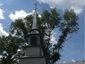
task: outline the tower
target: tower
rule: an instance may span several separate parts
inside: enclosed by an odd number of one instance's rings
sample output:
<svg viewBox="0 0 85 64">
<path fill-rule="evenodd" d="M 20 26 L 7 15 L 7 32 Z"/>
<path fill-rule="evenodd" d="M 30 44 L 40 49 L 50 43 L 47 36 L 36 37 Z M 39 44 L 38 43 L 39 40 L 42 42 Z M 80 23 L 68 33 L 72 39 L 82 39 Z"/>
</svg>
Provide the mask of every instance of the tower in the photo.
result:
<svg viewBox="0 0 85 64">
<path fill-rule="evenodd" d="M 37 15 L 36 5 L 37 6 L 35 3 L 35 9 L 33 13 L 33 20 L 31 33 L 28 35 L 28 44 L 30 44 L 23 49 L 24 55 L 25 56 L 21 56 L 20 59 L 19 64 L 46 64 L 45 58 L 44 55 L 41 41 L 40 34 L 38 30 L 37 21 L 37 17 L 36 19 Z"/>
</svg>

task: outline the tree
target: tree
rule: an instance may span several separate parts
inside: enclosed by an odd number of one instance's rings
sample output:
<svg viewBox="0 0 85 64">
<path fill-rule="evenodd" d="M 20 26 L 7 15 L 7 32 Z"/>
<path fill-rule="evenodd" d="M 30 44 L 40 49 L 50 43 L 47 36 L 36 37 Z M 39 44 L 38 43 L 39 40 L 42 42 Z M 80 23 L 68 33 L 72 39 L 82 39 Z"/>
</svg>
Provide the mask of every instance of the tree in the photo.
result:
<svg viewBox="0 0 85 64">
<path fill-rule="evenodd" d="M 1 59 L 0 64 L 13 64 L 17 63 L 16 59 L 18 58 L 15 58 L 15 56 L 17 53 L 18 48 L 20 47 L 21 43 L 23 43 L 23 40 L 20 38 L 14 37 L 10 35 L 7 37 L 2 36 L 4 37 L 0 37 L 0 49 L 2 50 L 3 54 L 2 55 L 3 57 Z"/>
<path fill-rule="evenodd" d="M 63 16 L 60 16 L 58 12 L 57 13 L 56 9 L 52 9 L 49 11 L 46 10 L 41 13 L 41 17 L 40 18 L 37 13 L 37 16 L 38 28 L 40 32 L 41 40 L 42 38 L 41 44 L 42 42 L 43 49 L 47 64 L 50 63 L 52 64 L 60 59 L 60 55 L 61 57 L 59 50 L 63 47 L 64 43 L 66 40 L 66 39 L 68 36 L 69 35 L 77 31 L 78 31 L 79 27 L 78 29 L 78 24 L 77 22 L 78 18 L 76 14 L 75 14 L 73 10 L 66 10 Z M 20 19 L 15 20 L 15 22 L 12 22 L 10 31 L 12 35 L 13 33 L 15 37 L 23 39 L 26 44 L 27 42 L 27 37 L 28 35 L 31 31 L 33 17 L 32 15 L 28 15 L 26 18 Z M 50 32 L 52 32 L 54 28 L 59 28 L 59 29 L 61 33 L 61 36 L 60 34 L 59 38 L 57 42 L 59 43 L 54 44 L 52 50 L 48 50 L 53 46 L 50 44 L 50 41 L 51 37 L 49 37 L 53 34 Z M 7 47 L 6 47 L 7 50 L 8 49 L 10 51 L 14 53 L 12 54 L 16 54 L 12 51 L 11 50 L 10 48 L 12 47 Z M 17 45 L 13 45 L 18 42 L 16 41 L 17 42 L 13 41 L 13 44 L 10 44 L 10 45 L 15 46 Z M 19 45 L 15 50 L 16 51 L 19 47 Z M 9 46 L 9 44 L 7 44 L 8 46 Z M 12 39 L 7 39 L 10 40 Z M 4 41 L 7 42 L 9 41 Z M 4 47 L 1 48 L 6 48 Z M 12 49 L 14 50 L 14 48 Z"/>
</svg>

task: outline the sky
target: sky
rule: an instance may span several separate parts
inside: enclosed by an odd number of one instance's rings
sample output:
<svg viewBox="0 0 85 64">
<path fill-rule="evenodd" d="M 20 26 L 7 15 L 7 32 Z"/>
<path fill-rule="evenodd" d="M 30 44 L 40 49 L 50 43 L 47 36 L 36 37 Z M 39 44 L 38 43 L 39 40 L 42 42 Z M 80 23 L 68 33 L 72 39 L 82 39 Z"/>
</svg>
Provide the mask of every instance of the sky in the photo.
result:
<svg viewBox="0 0 85 64">
<path fill-rule="evenodd" d="M 38 5 L 38 12 L 42 12 L 44 10 L 50 10 L 50 8 L 58 8 L 56 9 L 61 10 L 61 13 L 65 11 L 65 9 L 74 9 L 75 13 L 79 16 L 78 24 L 79 22 L 79 28 L 80 28 L 78 32 L 73 34 L 71 34 L 73 35 L 68 37 L 71 38 L 67 40 L 64 45 L 63 49 L 61 49 L 61 60 L 66 61 L 77 60 L 75 61 L 80 60 L 84 60 L 84 53 L 85 51 L 84 44 L 85 46 L 84 41 L 84 33 L 85 27 L 84 29 L 85 25 L 84 27 L 85 23 L 84 24 L 85 11 L 85 0 L 0 0 L 0 36 L 5 35 L 3 36 L 8 36 L 10 25 L 12 21 L 13 23 L 15 19 L 23 18 L 32 13 L 32 12 L 34 8 L 34 3 L 36 2 Z M 56 41 L 56 36 L 58 35 L 57 30 L 56 28 L 55 31 L 54 29 L 55 34 L 52 39 L 54 41 Z"/>
</svg>

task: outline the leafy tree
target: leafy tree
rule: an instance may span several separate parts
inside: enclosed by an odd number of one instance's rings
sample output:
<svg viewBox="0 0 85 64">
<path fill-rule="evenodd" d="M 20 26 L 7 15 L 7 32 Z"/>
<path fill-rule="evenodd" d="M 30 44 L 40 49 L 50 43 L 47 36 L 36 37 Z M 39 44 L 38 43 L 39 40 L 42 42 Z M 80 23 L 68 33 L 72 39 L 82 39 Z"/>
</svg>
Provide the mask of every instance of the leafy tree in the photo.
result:
<svg viewBox="0 0 85 64">
<path fill-rule="evenodd" d="M 40 32 L 41 40 L 42 38 L 41 44 L 42 42 L 43 49 L 47 64 L 50 63 L 52 64 L 60 59 L 60 55 L 61 57 L 59 50 L 63 47 L 64 43 L 66 40 L 66 39 L 68 36 L 69 35 L 77 31 L 78 31 L 79 27 L 78 29 L 78 24 L 77 22 L 78 18 L 76 14 L 75 14 L 73 10 L 66 10 L 63 16 L 60 16 L 58 12 L 57 13 L 56 9 L 52 9 L 49 11 L 46 10 L 41 13 L 41 17 L 38 17 L 38 13 L 37 16 L 38 28 Z M 11 54 L 9 53 L 15 54 L 17 49 L 20 47 L 16 45 L 20 45 L 15 43 L 18 43 L 16 42 L 20 43 L 22 41 L 16 40 L 15 42 L 15 39 L 19 38 L 24 40 L 25 44 L 27 41 L 28 35 L 31 31 L 32 24 L 33 18 L 33 16 L 31 15 L 27 16 L 26 18 L 20 19 L 15 20 L 15 22 L 12 22 L 10 32 L 16 37 L 12 37 L 11 39 L 11 36 L 4 38 L 6 37 L 1 38 L 0 41 L 1 46 L 0 47 L 7 51 L 7 53 Z M 54 29 L 55 28 L 59 28 L 59 29 L 61 33 L 57 42 L 59 43 L 54 44 L 52 50 L 49 49 L 53 46 L 50 44 L 50 41 L 51 37 L 49 37 L 53 34 L 51 33 Z M 1 39 L 6 39 L 4 40 Z"/>
<path fill-rule="evenodd" d="M 63 47 L 64 44 L 63 44 L 66 41 L 66 39 L 68 37 L 68 35 L 72 34 L 72 33 L 77 32 L 79 28 L 78 28 L 78 23 L 77 24 L 78 16 L 75 14 L 73 10 L 66 10 L 63 17 L 63 21 L 61 21 L 59 27 L 61 32 L 61 35 L 59 36 L 59 39 L 58 39 L 58 44 L 55 45 L 54 44 L 55 48 L 57 50 L 59 51 Z M 54 63 L 55 61 L 59 59 L 59 56 L 58 57 L 57 56 L 55 58 L 52 59 Z M 55 53 L 54 56 L 55 56 Z M 60 55 L 58 54 L 58 55 Z M 55 60 L 55 59 L 57 59 Z M 55 60 L 55 61 L 54 60 Z"/>
<path fill-rule="evenodd" d="M 0 64 L 14 64 L 18 62 L 14 61 L 18 58 L 15 58 L 15 54 L 17 57 L 16 53 L 17 55 L 17 50 L 20 46 L 22 42 L 23 44 L 23 40 L 20 38 L 14 37 L 10 35 L 7 37 L 2 36 L 4 37 L 0 37 L 0 49 L 2 49 L 2 54 L 3 52 L 2 56 L 3 56 L 1 59 Z"/>
</svg>

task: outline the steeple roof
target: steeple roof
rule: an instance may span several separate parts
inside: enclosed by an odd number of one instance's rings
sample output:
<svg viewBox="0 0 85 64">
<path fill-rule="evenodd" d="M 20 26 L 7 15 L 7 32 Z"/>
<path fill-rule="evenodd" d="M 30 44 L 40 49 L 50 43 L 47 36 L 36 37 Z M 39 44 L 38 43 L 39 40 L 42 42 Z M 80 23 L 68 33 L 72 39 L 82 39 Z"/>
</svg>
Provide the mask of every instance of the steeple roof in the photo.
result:
<svg viewBox="0 0 85 64">
<path fill-rule="evenodd" d="M 37 7 L 37 4 L 35 4 L 35 8 L 33 12 L 33 18 L 32 29 L 37 29 L 37 9 L 36 11 Z"/>
</svg>

